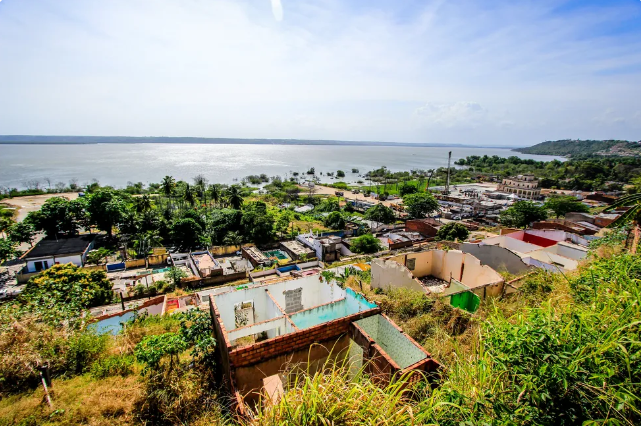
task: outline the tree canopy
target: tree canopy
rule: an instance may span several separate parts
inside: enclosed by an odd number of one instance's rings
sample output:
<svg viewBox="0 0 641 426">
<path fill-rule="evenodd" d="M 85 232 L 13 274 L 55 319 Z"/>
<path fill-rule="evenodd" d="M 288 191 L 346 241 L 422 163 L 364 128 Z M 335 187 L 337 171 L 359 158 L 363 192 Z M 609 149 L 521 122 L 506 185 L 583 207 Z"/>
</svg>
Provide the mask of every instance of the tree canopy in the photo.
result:
<svg viewBox="0 0 641 426">
<path fill-rule="evenodd" d="M 243 210 L 241 225 L 247 238 L 252 241 L 258 244 L 264 243 L 272 240 L 274 236 L 274 228 L 275 220 L 272 214 L 267 210 L 267 206 L 264 202 L 256 201 L 247 204 Z"/>
<path fill-rule="evenodd" d="M 439 210 L 438 200 L 430 193 L 415 193 L 406 195 L 403 198 L 403 203 L 410 217 L 415 219 L 424 218 L 430 214 Z"/>
<path fill-rule="evenodd" d="M 353 239 L 351 243 L 350 250 L 356 253 L 367 254 L 376 253 L 382 249 L 382 245 L 380 241 L 375 237 L 371 234 L 365 234 Z"/>
<path fill-rule="evenodd" d="M 55 265 L 30 279 L 20 297 L 31 309 L 46 317 L 73 316 L 79 316 L 84 309 L 109 303 L 113 298 L 112 283 L 108 280 L 104 271 L 90 271 L 69 263 L 61 265 Z"/>
<path fill-rule="evenodd" d="M 438 229 L 436 237 L 440 240 L 454 241 L 456 240 L 461 241 L 465 241 L 468 237 L 470 233 L 468 229 L 462 224 L 457 222 L 449 222 Z"/>
<path fill-rule="evenodd" d="M 330 213 L 325 219 L 323 224 L 329 228 L 335 230 L 340 230 L 344 229 L 346 224 L 345 220 L 340 212 L 336 211 Z"/>
<path fill-rule="evenodd" d="M 547 210 L 545 207 L 537 205 L 536 203 L 528 201 L 518 201 L 506 210 L 502 211 L 500 215 L 500 220 L 503 225 L 518 228 L 524 228 L 528 226 L 533 222 L 547 219 Z"/>
<path fill-rule="evenodd" d="M 573 196 L 555 195 L 548 198 L 543 206 L 548 210 L 552 210 L 557 218 L 565 215 L 570 212 L 589 212 L 589 207 L 584 204 L 574 197 Z"/>
<path fill-rule="evenodd" d="M 396 220 L 396 218 L 393 210 L 381 203 L 374 206 L 368 209 L 365 213 L 364 217 L 369 220 L 387 224 L 394 223 Z"/>
</svg>

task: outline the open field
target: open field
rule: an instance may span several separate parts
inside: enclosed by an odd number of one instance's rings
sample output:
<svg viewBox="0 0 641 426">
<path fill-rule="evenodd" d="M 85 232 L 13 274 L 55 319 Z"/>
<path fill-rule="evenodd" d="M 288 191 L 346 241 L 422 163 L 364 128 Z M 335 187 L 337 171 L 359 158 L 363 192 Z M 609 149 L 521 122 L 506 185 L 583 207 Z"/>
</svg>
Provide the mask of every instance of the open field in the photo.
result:
<svg viewBox="0 0 641 426">
<path fill-rule="evenodd" d="M 21 221 L 25 219 L 29 212 L 38 211 L 47 200 L 54 197 L 64 197 L 70 200 L 78 198 L 78 192 L 69 192 L 65 193 L 58 193 L 15 197 L 10 199 L 4 200 L 0 203 L 17 208 L 17 216 L 15 217 L 16 221 Z"/>
</svg>

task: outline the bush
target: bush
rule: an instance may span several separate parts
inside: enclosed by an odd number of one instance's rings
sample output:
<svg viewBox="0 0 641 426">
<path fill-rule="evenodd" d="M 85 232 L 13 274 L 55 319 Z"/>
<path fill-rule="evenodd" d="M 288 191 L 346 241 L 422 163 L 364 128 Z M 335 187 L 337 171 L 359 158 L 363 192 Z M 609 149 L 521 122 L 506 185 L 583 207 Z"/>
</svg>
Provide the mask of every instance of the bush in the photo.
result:
<svg viewBox="0 0 641 426">
<path fill-rule="evenodd" d="M 44 365 L 48 365 L 53 378 L 60 377 L 70 377 L 88 371 L 93 363 L 101 357 L 107 346 L 108 336 L 101 335 L 88 331 L 79 332 L 59 329 L 31 318 L 23 322 L 13 324 L 10 328 L 3 330 L 0 336 L 0 394 L 20 392 L 40 385 L 40 377 L 38 367 Z"/>
<path fill-rule="evenodd" d="M 118 376 L 125 377 L 133 373 L 134 369 L 133 370 L 135 359 L 132 355 L 116 355 L 115 356 L 111 356 L 98 360 L 91 365 L 90 372 L 91 376 L 96 379 L 101 379 L 114 376 Z"/>
<path fill-rule="evenodd" d="M 90 329 L 86 331 L 77 333 L 68 339 L 68 349 L 65 357 L 66 361 L 65 372 L 72 374 L 81 374 L 89 371 L 92 363 L 101 357 L 107 346 L 109 336 L 105 334 L 100 335 Z"/>
<path fill-rule="evenodd" d="M 382 245 L 380 241 L 375 237 L 371 234 L 365 234 L 352 240 L 351 246 L 350 250 L 355 253 L 367 254 L 372 253 L 376 253 L 382 249 Z"/>
<path fill-rule="evenodd" d="M 470 233 L 466 227 L 460 223 L 454 222 L 449 222 L 441 227 L 438 231 L 436 236 L 438 240 L 442 240 L 453 241 L 457 240 L 460 241 L 465 241 L 468 237 Z"/>
<path fill-rule="evenodd" d="M 336 230 L 341 230 L 345 228 L 346 223 L 341 213 L 337 211 L 334 211 L 327 216 L 324 221 L 324 225 L 331 229 Z"/>
</svg>

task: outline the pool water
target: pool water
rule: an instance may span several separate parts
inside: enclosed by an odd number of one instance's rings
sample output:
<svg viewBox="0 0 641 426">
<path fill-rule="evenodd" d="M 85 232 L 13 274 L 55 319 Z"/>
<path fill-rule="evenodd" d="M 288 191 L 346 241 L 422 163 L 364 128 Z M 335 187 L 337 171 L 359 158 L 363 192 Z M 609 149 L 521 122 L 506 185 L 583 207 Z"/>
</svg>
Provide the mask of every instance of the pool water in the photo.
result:
<svg viewBox="0 0 641 426">
<path fill-rule="evenodd" d="M 322 306 L 297 313 L 291 316 L 291 319 L 299 329 L 305 329 L 337 319 L 374 308 L 378 306 L 373 303 L 369 302 L 361 296 L 357 295 L 353 290 L 347 289 L 346 298 L 338 302 Z"/>
<path fill-rule="evenodd" d="M 271 250 L 273 251 L 268 251 L 264 252 L 267 257 L 275 257 L 279 259 L 280 260 L 287 260 L 288 258 L 282 251 L 278 250 Z"/>
</svg>

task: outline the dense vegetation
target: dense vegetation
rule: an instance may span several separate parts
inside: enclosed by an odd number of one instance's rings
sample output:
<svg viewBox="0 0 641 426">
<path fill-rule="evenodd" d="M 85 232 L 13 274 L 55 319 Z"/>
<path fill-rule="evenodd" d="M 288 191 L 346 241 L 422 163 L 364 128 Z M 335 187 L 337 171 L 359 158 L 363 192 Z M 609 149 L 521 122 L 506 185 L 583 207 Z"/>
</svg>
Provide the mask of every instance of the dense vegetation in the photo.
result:
<svg viewBox="0 0 641 426">
<path fill-rule="evenodd" d="M 523 293 L 503 300 L 487 300 L 473 316 L 406 290 L 370 295 L 399 324 L 448 367 L 438 388 L 420 387 L 412 392 L 403 389 L 403 380 L 381 390 L 360 374 L 350 382 L 341 366 L 334 366 L 328 374 L 311 374 L 298 380 L 298 387 L 288 392 L 278 405 L 261 410 L 256 425 L 288 424 L 376 424 L 503 425 L 637 424 L 641 419 L 639 395 L 641 390 L 640 328 L 641 310 L 637 302 L 640 295 L 641 256 L 621 254 L 613 257 L 597 258 L 570 277 L 539 272 L 527 278 L 522 288 Z"/>
<path fill-rule="evenodd" d="M 578 190 L 607 190 L 622 189 L 624 183 L 633 183 L 641 174 L 641 158 L 593 158 L 582 160 L 572 159 L 564 162 L 556 160 L 546 162 L 527 159 L 521 159 L 515 156 L 506 158 L 495 156 L 470 156 L 456 161 L 456 165 L 467 166 L 465 172 L 479 176 L 495 176 L 499 178 L 529 173 L 540 178 L 540 186 L 544 188 Z M 456 176 L 463 172 L 456 170 Z"/>
<path fill-rule="evenodd" d="M 362 292 L 447 367 L 437 388 L 421 384 L 408 387 L 403 378 L 387 387 L 379 387 L 361 372 L 349 381 L 345 365 L 328 365 L 328 371 L 301 375 L 277 405 L 259 407 L 246 425 L 352 424 L 531 425 L 636 424 L 641 420 L 641 343 L 638 338 L 641 331 L 641 257 L 621 251 L 619 244 L 625 240 L 625 232 L 615 232 L 595 246 L 590 261 L 569 276 L 540 271 L 525 278 L 520 293 L 500 299 L 486 299 L 474 316 L 440 301 L 409 290 L 372 291 L 367 272 L 336 277 L 322 276 Z M 189 424 L 234 424 L 227 410 L 227 401 L 213 376 L 212 351 L 214 346 L 206 310 L 164 317 L 141 316 L 128 323 L 119 335 L 99 336 L 84 327 L 69 327 L 67 322 L 5 305 L 0 324 L 0 392 L 0 424 L 143 424 L 150 425 Z M 48 363 L 54 379 L 53 408 L 47 407 L 39 381 L 38 367 Z"/>
<path fill-rule="evenodd" d="M 514 151 L 531 154 L 579 157 L 584 157 L 598 155 L 620 156 L 624 153 L 628 154 L 641 155 L 641 145 L 637 142 L 631 142 L 623 140 L 558 140 L 556 141 L 546 141 L 530 147 L 514 149 Z"/>
</svg>

